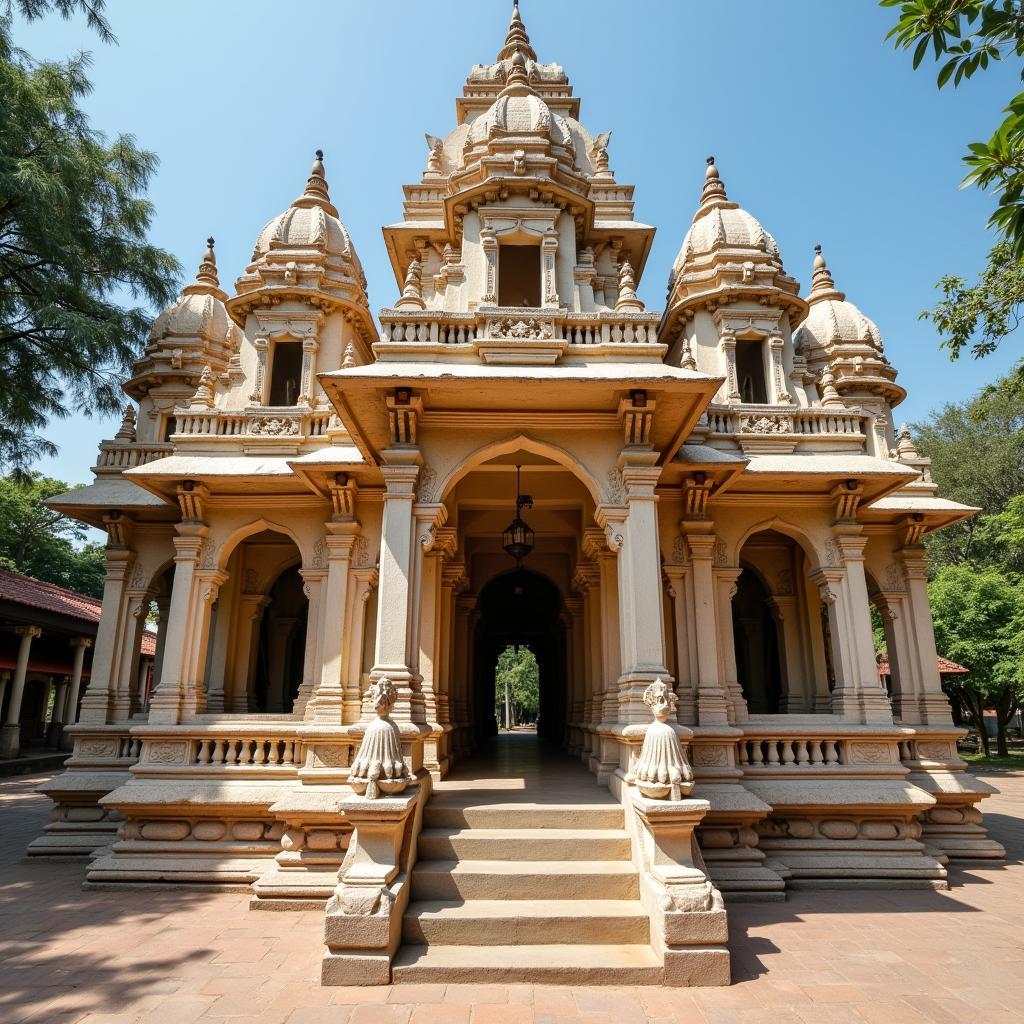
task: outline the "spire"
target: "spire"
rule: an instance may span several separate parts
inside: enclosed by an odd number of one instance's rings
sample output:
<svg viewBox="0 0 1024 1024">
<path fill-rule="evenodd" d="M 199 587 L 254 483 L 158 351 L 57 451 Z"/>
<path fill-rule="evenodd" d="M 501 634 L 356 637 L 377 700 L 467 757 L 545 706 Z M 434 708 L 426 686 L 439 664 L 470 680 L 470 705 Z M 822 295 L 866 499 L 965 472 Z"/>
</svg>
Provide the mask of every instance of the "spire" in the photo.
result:
<svg viewBox="0 0 1024 1024">
<path fill-rule="evenodd" d="M 714 202 L 726 201 L 728 197 L 715 162 L 714 156 L 708 156 L 707 165 L 701 199 L 701 206 L 707 206 Z"/>
<path fill-rule="evenodd" d="M 531 44 L 524 24 L 521 18 L 518 0 L 514 0 L 512 13 L 508 31 L 503 48 L 498 55 L 498 62 L 511 58 L 516 50 L 522 51 L 524 57 L 537 62 L 537 55 Z"/>
<path fill-rule="evenodd" d="M 819 243 L 814 246 L 815 255 L 812 265 L 812 287 L 807 300 L 812 303 L 827 298 L 837 298 L 841 301 L 846 296 L 837 290 L 831 273 L 822 252 L 822 247 Z"/>
<path fill-rule="evenodd" d="M 526 59 L 521 49 L 517 48 L 512 53 L 510 66 L 505 85 L 500 94 L 501 96 L 516 95 L 536 94 L 530 83 L 527 71 Z"/>
<path fill-rule="evenodd" d="M 197 283 L 219 287 L 219 281 L 217 273 L 216 259 L 214 251 L 215 240 L 212 236 L 207 239 L 207 245 L 196 278 Z"/>
<path fill-rule="evenodd" d="M 896 451 L 900 460 L 904 461 L 921 458 L 912 439 L 909 427 L 905 422 L 900 428 L 897 437 L 897 442 Z"/>
<path fill-rule="evenodd" d="M 629 260 L 624 260 L 620 267 L 618 279 L 618 297 L 614 308 L 616 312 L 629 311 L 643 311 L 644 305 L 637 295 L 635 288 L 635 279 L 633 270 Z"/>
<path fill-rule="evenodd" d="M 304 194 L 309 197 L 315 197 L 329 201 L 328 186 L 325 177 L 325 169 L 323 163 L 323 150 L 317 149 L 315 153 L 315 159 L 313 163 Z"/>
</svg>

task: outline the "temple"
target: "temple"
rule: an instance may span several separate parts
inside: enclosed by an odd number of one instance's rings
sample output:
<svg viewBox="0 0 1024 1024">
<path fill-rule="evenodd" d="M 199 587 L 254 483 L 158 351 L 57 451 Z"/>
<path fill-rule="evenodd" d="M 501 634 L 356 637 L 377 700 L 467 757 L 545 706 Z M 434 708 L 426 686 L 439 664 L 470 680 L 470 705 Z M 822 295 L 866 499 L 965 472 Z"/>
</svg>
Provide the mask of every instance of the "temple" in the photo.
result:
<svg viewBox="0 0 1024 1024">
<path fill-rule="evenodd" d="M 648 310 L 637 294 L 655 230 L 635 217 L 634 186 L 616 180 L 610 132 L 590 133 L 563 67 L 540 62 L 517 7 L 496 60 L 470 69 L 447 136 L 426 135 L 425 167 L 405 189 L 401 218 L 383 229 L 396 284 L 393 303 L 372 316 L 360 261 L 332 197 L 321 152 L 300 195 L 258 233 L 250 262 L 229 293 L 221 287 L 212 238 L 193 282 L 160 317 L 125 389 L 132 401 L 116 438 L 101 444 L 94 484 L 51 500 L 53 506 L 108 533 L 106 586 L 92 665 L 66 771 L 53 785 L 54 819 L 29 856 L 88 855 L 87 885 L 244 886 L 254 909 L 324 908 L 324 984 L 485 979 L 728 985 L 727 903 L 738 899 L 784 899 L 790 887 L 945 888 L 949 859 L 1000 858 L 976 806 L 992 790 L 965 772 L 936 660 L 923 537 L 976 511 L 942 498 L 894 409 L 905 396 L 876 325 L 842 293 L 818 248 L 806 291 L 785 268 L 775 239 L 738 201 L 712 157 L 692 174 L 693 220 L 670 269 L 665 310 Z M 528 645 L 541 667 L 538 736 L 497 734 L 494 693 L 497 656 L 510 644 Z M 160 622 L 151 695 L 138 689 L 140 646 L 147 613 Z M 873 641 L 873 608 L 888 640 L 887 686 L 880 678 Z"/>
</svg>

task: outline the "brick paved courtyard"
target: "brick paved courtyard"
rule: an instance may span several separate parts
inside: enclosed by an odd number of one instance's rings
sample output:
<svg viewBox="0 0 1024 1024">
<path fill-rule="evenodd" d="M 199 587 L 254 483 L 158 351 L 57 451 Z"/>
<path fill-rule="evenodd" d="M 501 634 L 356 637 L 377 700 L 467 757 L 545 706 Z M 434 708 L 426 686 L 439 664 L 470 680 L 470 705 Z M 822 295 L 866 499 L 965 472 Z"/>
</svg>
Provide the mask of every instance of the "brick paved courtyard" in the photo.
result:
<svg viewBox="0 0 1024 1024">
<path fill-rule="evenodd" d="M 796 893 L 784 904 L 730 906 L 734 984 L 730 989 L 562 988 L 535 986 L 398 986 L 375 989 L 322 989 L 319 985 L 321 913 L 250 913 L 246 895 L 179 892 L 84 892 L 81 864 L 23 864 L 21 853 L 45 821 L 49 802 L 32 792 L 42 777 L 0 781 L 0 1023 L 53 1022 L 60 1024 L 240 1024 L 259 1021 L 263 1024 L 550 1024 L 572 1021 L 606 1024 L 677 1021 L 698 1024 L 863 1024 L 953 1024 L 970 1019 L 992 1024 L 1024 1020 L 1024 864 L 1024 774 L 994 773 L 985 777 L 1003 791 L 985 806 L 990 833 L 1008 849 L 1006 866 L 954 872 L 950 892 Z"/>
</svg>

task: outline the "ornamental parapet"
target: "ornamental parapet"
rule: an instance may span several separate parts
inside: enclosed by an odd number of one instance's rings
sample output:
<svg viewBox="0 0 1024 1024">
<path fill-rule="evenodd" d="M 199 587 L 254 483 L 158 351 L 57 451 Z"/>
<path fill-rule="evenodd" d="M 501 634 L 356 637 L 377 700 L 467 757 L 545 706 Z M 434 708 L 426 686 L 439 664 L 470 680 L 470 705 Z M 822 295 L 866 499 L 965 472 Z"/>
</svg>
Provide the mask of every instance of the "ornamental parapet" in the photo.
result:
<svg viewBox="0 0 1024 1024">
<path fill-rule="evenodd" d="M 385 309 L 380 311 L 381 341 L 374 346 L 379 359 L 402 353 L 409 354 L 430 352 L 444 353 L 447 358 L 479 356 L 488 361 L 498 361 L 488 353 L 535 349 L 550 349 L 554 355 L 549 361 L 554 362 L 563 355 L 588 356 L 606 354 L 621 357 L 660 360 L 667 349 L 657 341 L 658 314 L 638 311 L 581 313 L 568 311 L 494 307 L 470 313 Z"/>
<path fill-rule="evenodd" d="M 142 743 L 136 775 L 200 775 L 266 777 L 296 776 L 305 756 L 304 745 L 298 734 L 299 723 L 274 722 L 227 722 L 187 724 L 167 729 L 151 730 L 144 726 L 137 727 L 133 736 Z"/>
<path fill-rule="evenodd" d="M 206 440 L 231 441 L 242 439 L 255 445 L 284 441 L 291 444 L 325 442 L 329 440 L 332 431 L 341 431 L 341 426 L 332 410 L 318 410 L 266 407 L 252 407 L 242 410 L 223 410 L 215 409 L 196 411 L 185 408 L 174 409 L 175 431 L 172 437 L 176 445 L 194 438 Z"/>
<path fill-rule="evenodd" d="M 744 404 L 740 406 L 709 405 L 707 412 L 707 436 L 709 440 L 736 440 L 745 452 L 768 452 L 788 454 L 802 447 L 839 447 L 845 450 L 859 451 L 864 449 L 868 433 L 868 418 L 857 409 L 836 410 L 831 408 Z"/>
<path fill-rule="evenodd" d="M 101 441 L 97 463 L 93 468 L 93 472 L 99 475 L 106 475 L 141 466 L 173 454 L 173 445 L 169 443 L 140 443 L 132 441 L 115 441 Z"/>
</svg>

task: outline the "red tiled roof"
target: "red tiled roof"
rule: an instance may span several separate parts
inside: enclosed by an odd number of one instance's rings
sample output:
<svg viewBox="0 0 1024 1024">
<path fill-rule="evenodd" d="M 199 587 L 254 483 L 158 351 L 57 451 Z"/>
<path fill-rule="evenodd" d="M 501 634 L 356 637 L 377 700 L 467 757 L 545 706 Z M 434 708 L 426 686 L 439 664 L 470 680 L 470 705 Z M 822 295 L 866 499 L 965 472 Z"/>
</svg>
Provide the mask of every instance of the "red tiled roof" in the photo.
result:
<svg viewBox="0 0 1024 1024">
<path fill-rule="evenodd" d="M 87 596 L 57 585 L 13 572 L 0 570 L 0 599 L 14 603 L 72 617 L 97 624 L 100 617 L 101 599 Z"/>
<path fill-rule="evenodd" d="M 0 570 L 0 599 L 25 606 L 64 615 L 91 623 L 99 623 L 102 603 L 101 599 L 81 594 L 64 587 L 6 570 Z M 157 634 L 147 628 L 142 635 L 141 654 L 149 656 L 155 656 Z"/>
<path fill-rule="evenodd" d="M 940 675 L 951 674 L 968 674 L 970 670 L 948 659 L 938 656 L 937 661 Z M 890 675 L 890 666 L 887 658 L 884 654 L 878 662 L 878 671 L 881 676 Z"/>
</svg>

